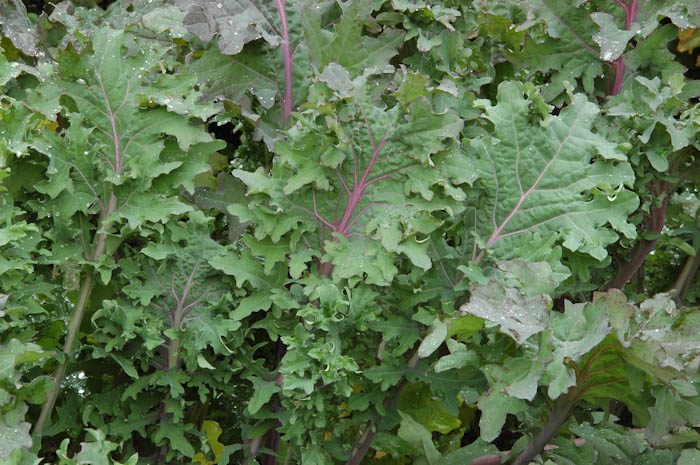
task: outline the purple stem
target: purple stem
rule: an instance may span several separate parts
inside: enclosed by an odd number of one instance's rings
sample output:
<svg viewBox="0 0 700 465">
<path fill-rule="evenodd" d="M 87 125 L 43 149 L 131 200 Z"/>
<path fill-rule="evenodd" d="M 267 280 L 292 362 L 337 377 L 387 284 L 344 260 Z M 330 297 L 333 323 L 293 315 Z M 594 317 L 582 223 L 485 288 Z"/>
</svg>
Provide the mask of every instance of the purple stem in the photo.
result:
<svg viewBox="0 0 700 465">
<path fill-rule="evenodd" d="M 614 73 L 614 78 L 612 84 L 609 89 L 608 95 L 617 95 L 621 91 L 626 72 L 626 66 L 623 57 L 620 56 L 610 64 Z M 626 3 L 620 0 L 614 0 L 625 10 L 625 26 L 626 30 L 630 30 L 632 23 L 635 21 L 639 11 L 639 0 L 633 0 L 632 3 Z"/>
<path fill-rule="evenodd" d="M 292 91 L 292 56 L 289 38 L 289 34 L 284 3 L 285 0 L 276 0 L 276 4 L 279 14 L 282 27 L 282 41 L 281 46 L 283 51 L 284 65 L 285 89 L 285 95 L 283 99 L 283 120 L 285 125 L 292 111 L 293 100 Z"/>
<path fill-rule="evenodd" d="M 606 285 L 605 290 L 613 288 L 621 289 L 629 280 L 644 262 L 646 258 L 653 249 L 659 238 L 650 240 L 644 239 L 640 241 L 633 251 L 631 261 L 622 265 L 614 279 Z M 669 194 L 673 187 L 669 182 L 664 181 L 661 187 L 662 203 L 660 207 L 650 207 L 650 223 L 646 230 L 660 235 L 665 223 L 667 206 L 669 198 Z"/>
<path fill-rule="evenodd" d="M 387 137 L 391 128 L 389 128 L 378 145 L 374 146 L 373 154 L 370 161 L 364 171 L 361 179 L 354 185 L 352 190 L 349 195 L 344 214 L 340 222 L 335 229 L 338 233 L 346 236 L 351 226 L 351 220 L 354 213 L 362 198 L 365 189 L 370 183 L 367 179 L 372 169 L 376 163 L 378 155 L 387 142 Z M 357 179 L 357 171 L 355 169 L 354 178 Z"/>
</svg>

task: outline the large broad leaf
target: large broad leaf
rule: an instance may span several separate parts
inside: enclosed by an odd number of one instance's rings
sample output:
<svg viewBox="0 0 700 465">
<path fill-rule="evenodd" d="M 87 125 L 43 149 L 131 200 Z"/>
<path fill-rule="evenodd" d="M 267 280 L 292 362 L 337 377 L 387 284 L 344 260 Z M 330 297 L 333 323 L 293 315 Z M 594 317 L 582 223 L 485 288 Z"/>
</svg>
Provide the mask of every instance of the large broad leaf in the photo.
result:
<svg viewBox="0 0 700 465">
<path fill-rule="evenodd" d="M 217 48 L 209 47 L 201 57 L 192 63 L 192 70 L 199 76 L 201 81 L 207 80 L 203 90 L 203 97 L 208 100 L 223 99 L 229 100 L 240 106 L 243 115 L 255 120 L 259 117 L 253 114 L 250 99 L 247 94 L 255 96 L 264 109 L 270 109 L 274 104 L 277 97 L 281 95 L 280 84 L 277 79 L 274 69 L 281 66 L 281 62 L 275 59 L 273 55 L 256 50 L 252 52 L 244 51 L 234 56 L 223 55 Z"/>
<path fill-rule="evenodd" d="M 502 284 L 493 279 L 487 286 L 479 286 L 473 289 L 469 303 L 462 306 L 461 311 L 499 324 L 502 331 L 510 336 L 520 344 L 524 343 L 529 337 L 547 328 L 548 315 L 552 300 L 543 295 L 528 297 L 521 294 L 517 289 L 508 287 L 504 288 Z"/>
<path fill-rule="evenodd" d="M 55 199 L 64 191 L 74 195 L 69 199 L 60 199 L 72 206 L 68 216 L 78 210 L 88 213 L 101 212 L 103 219 L 115 213 L 128 221 L 133 229 L 149 221 L 164 221 L 169 215 L 183 213 L 191 208 L 173 196 L 173 188 L 149 191 L 155 178 L 184 169 L 190 174 L 206 171 L 208 155 L 204 149 L 187 161 L 185 155 L 193 145 L 213 140 L 207 132 L 191 123 L 187 113 L 166 104 L 165 108 L 145 109 L 142 96 L 149 94 L 149 78 L 157 60 L 168 48 L 146 43 L 131 54 L 128 48 L 134 45 L 134 38 L 124 31 L 105 28 L 92 34 L 92 53 L 77 51 L 70 45 L 58 55 L 58 73 L 33 91 L 29 99 L 31 105 L 54 121 L 60 111 L 70 125 L 62 134 L 46 130 L 42 139 L 35 139 L 33 146 L 49 158 L 48 179 L 36 185 L 39 191 Z M 160 79 L 158 97 L 165 99 L 168 92 L 180 96 L 182 84 L 176 80 Z M 167 139 L 163 135 L 172 136 L 177 143 L 167 161 L 160 159 Z M 208 148 L 214 151 L 222 145 L 216 144 Z"/>
<path fill-rule="evenodd" d="M 230 350 L 224 341 L 230 339 L 227 334 L 239 328 L 240 323 L 226 318 L 215 310 L 228 293 L 219 275 L 208 262 L 214 258 L 225 254 L 225 248 L 209 238 L 212 219 L 199 212 L 189 213 L 186 221 L 170 222 L 160 240 L 151 242 L 141 250 L 146 257 L 129 259 L 122 265 L 125 277 L 131 282 L 122 289 L 134 303 L 124 303 L 116 308 L 107 308 L 96 312 L 92 320 L 106 333 L 112 334 L 107 347 L 109 351 L 112 345 L 120 346 L 137 334 L 146 341 L 147 345 L 152 341 L 155 346 L 163 336 L 153 332 L 151 326 L 156 328 L 169 327 L 177 331 L 183 342 L 181 355 L 188 367 L 197 367 L 197 357 L 205 348 L 210 347 L 217 353 L 230 354 Z"/>
<path fill-rule="evenodd" d="M 392 254 L 403 254 L 415 265 L 426 270 L 431 267 L 426 236 L 440 226 L 442 214 L 453 215 L 464 208 L 465 192 L 458 186 L 474 179 L 467 157 L 454 146 L 463 123 L 455 112 L 435 110 L 429 97 L 434 91 L 423 82 L 422 92 L 410 100 L 403 97 L 416 82 L 411 76 L 382 76 L 371 72 L 353 79 L 345 68 L 329 65 L 322 74 L 325 82 L 314 86 L 315 99 L 299 117 L 300 121 L 288 131 L 289 140 L 276 144 L 279 159 L 269 175 L 260 169 L 253 173 L 235 169 L 232 174 L 248 185 L 249 205 L 232 205 L 228 210 L 242 221 L 252 221 L 255 225 L 254 238 L 261 240 L 268 235 L 276 244 L 283 235 L 294 231 L 295 238 L 307 231 L 318 231 L 321 235 L 307 235 L 308 244 L 324 262 L 334 262 L 333 273 L 339 279 L 357 279 L 366 275 L 367 282 L 385 284 L 397 273 Z M 330 87 L 340 89 L 345 97 L 327 95 Z M 328 97 L 336 107 L 336 111 L 328 113 Z"/>
<path fill-rule="evenodd" d="M 557 232 L 564 240 L 564 246 L 574 251 L 581 251 L 601 260 L 607 256 L 605 247 L 619 237 L 607 225 L 629 237 L 635 237 L 635 229 L 626 219 L 638 206 L 637 196 L 621 186 L 632 183 L 634 176 L 622 153 L 613 145 L 590 129 L 599 109 L 582 95 L 572 95 L 572 103 L 555 116 L 546 113 L 541 117 L 533 115 L 539 97 L 525 86 L 510 81 L 499 85 L 497 105 L 484 100 L 477 101 L 494 127 L 493 134 L 472 140 L 471 147 L 478 157 L 476 168 L 487 191 L 488 200 L 479 212 L 477 230 L 487 250 L 495 249 L 498 255 L 509 254 L 509 239 L 535 232 Z"/>
<path fill-rule="evenodd" d="M 498 324 L 502 332 L 508 335 L 520 344 L 524 343 L 529 337 L 546 329 L 549 321 L 549 311 L 553 303 L 548 294 L 552 292 L 558 283 L 552 279 L 552 271 L 548 264 L 544 263 L 531 264 L 520 260 L 499 262 L 497 266 L 500 272 L 483 285 L 473 285 L 470 300 L 460 308 L 461 312 L 473 315 Z"/>
</svg>

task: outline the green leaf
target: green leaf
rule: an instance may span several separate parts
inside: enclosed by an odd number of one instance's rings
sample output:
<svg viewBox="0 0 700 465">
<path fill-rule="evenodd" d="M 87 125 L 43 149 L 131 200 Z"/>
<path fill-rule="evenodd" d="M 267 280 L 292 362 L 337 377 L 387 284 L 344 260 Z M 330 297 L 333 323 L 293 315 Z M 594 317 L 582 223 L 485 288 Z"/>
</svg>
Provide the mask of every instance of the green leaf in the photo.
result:
<svg viewBox="0 0 700 465">
<path fill-rule="evenodd" d="M 507 413 L 515 414 L 525 409 L 526 404 L 522 400 L 511 397 L 499 392 L 493 391 L 486 395 L 482 396 L 478 402 L 478 407 L 482 414 L 479 424 L 480 430 L 480 436 L 483 441 L 490 442 L 498 437 L 505 422 Z"/>
<path fill-rule="evenodd" d="M 0 23 L 3 27 L 3 36 L 9 38 L 14 46 L 27 55 L 34 57 L 43 56 L 43 51 L 40 45 L 41 31 L 31 19 L 27 12 L 26 6 L 21 2 L 13 2 L 4 6 L 0 14 Z"/>
<path fill-rule="evenodd" d="M 199 208 L 208 210 L 213 209 L 225 214 L 227 218 L 228 226 L 228 236 L 231 243 L 235 242 L 242 234 L 246 227 L 246 223 L 242 223 L 234 216 L 228 212 L 228 206 L 232 204 L 245 204 L 245 185 L 230 175 L 222 172 L 217 175 L 216 180 L 217 190 L 213 191 L 206 188 L 198 188 L 191 197 L 184 197 Z"/>
<path fill-rule="evenodd" d="M 275 382 L 263 380 L 257 377 L 248 378 L 253 384 L 253 394 L 249 401 L 247 409 L 250 414 L 253 415 L 259 411 L 271 398 L 274 394 L 281 391 L 281 389 Z"/>
<path fill-rule="evenodd" d="M 504 365 L 503 381 L 508 384 L 504 390 L 512 397 L 532 401 L 537 393 L 538 382 L 542 374 L 541 364 L 538 360 L 533 361 L 521 358 L 514 358 L 507 361 Z"/>
<path fill-rule="evenodd" d="M 332 459 L 328 455 L 319 445 L 311 445 L 306 447 L 302 451 L 302 457 L 301 459 L 304 464 L 317 465 L 329 465 L 332 463 Z"/>
<path fill-rule="evenodd" d="M 267 276 L 261 263 L 253 258 L 248 251 L 243 251 L 239 257 L 234 253 L 216 256 L 211 259 L 210 263 L 213 268 L 222 271 L 226 274 L 234 276 L 238 287 L 243 287 L 246 282 L 249 282 L 254 288 L 259 290 L 272 288 L 274 284 L 274 280 Z"/>
<path fill-rule="evenodd" d="M 279 91 L 279 87 L 276 81 L 266 73 L 268 65 L 265 61 L 265 57 L 257 53 L 249 53 L 244 51 L 232 57 L 222 54 L 220 49 L 209 47 L 204 54 L 191 64 L 190 68 L 193 73 L 202 77 L 206 75 L 206 79 L 209 83 L 203 90 L 203 97 L 209 101 L 222 97 L 233 102 L 242 107 L 244 114 L 253 117 L 251 105 L 245 93 L 249 92 L 256 97 L 264 108 L 271 108 Z"/>
<path fill-rule="evenodd" d="M 29 403 L 38 404 L 42 404 L 46 401 L 47 395 L 54 387 L 55 383 L 54 379 L 48 376 L 39 376 L 22 386 L 18 393 L 18 398 Z"/>
<path fill-rule="evenodd" d="M 676 462 L 676 465 L 695 465 L 700 463 L 700 450 L 696 449 L 684 449 Z"/>
<path fill-rule="evenodd" d="M 182 38 L 187 34 L 187 30 L 183 25 L 184 15 L 176 6 L 168 6 L 170 7 L 157 8 L 150 11 L 141 17 L 141 22 L 143 26 L 157 33 L 168 31 L 173 38 Z"/>
<path fill-rule="evenodd" d="M 420 358 L 425 358 L 429 356 L 438 349 L 440 345 L 444 342 L 447 335 L 447 327 L 446 323 L 438 319 L 433 321 L 432 330 L 421 343 L 418 349 L 418 354 Z"/>
<path fill-rule="evenodd" d="M 437 431 L 442 434 L 446 434 L 462 425 L 460 421 L 457 417 L 449 414 L 440 401 L 435 399 L 428 385 L 422 383 L 418 384 L 409 384 L 403 392 L 398 402 L 398 409 L 409 416 L 429 431 Z"/>
<path fill-rule="evenodd" d="M 435 465 L 440 458 L 440 454 L 433 443 L 431 435 L 429 431 L 419 423 L 414 420 L 412 416 L 399 410 L 402 420 L 398 432 L 398 437 L 412 444 L 420 445 L 421 455 L 426 458 L 430 465 Z"/>
<path fill-rule="evenodd" d="M 677 38 L 677 30 L 671 23 L 658 28 L 649 36 L 639 42 L 635 48 L 626 54 L 625 59 L 625 63 L 631 70 L 635 71 L 641 68 L 646 68 L 651 76 L 661 76 L 662 81 L 667 82 L 673 74 L 684 73 L 684 66 L 675 60 L 674 55 L 669 51 L 668 46 L 669 42 Z"/>
<path fill-rule="evenodd" d="M 505 82 L 499 85 L 497 106 L 483 100 L 476 102 L 485 109 L 487 118 L 494 124 L 494 134 L 473 139 L 470 146 L 478 154 L 477 170 L 488 191 L 487 207 L 480 209 L 477 229 L 485 242 L 485 249 L 503 250 L 514 237 L 528 233 L 549 231 L 558 232 L 568 249 L 589 254 L 601 261 L 607 256 L 606 246 L 617 239 L 617 235 L 604 226 L 608 224 L 630 238 L 635 238 L 635 229 L 627 221 L 628 215 L 637 208 L 638 202 L 636 195 L 624 189 L 613 197 L 602 195 L 596 189 L 610 190 L 632 182 L 634 177 L 629 164 L 599 160 L 591 163 L 592 158 L 599 154 L 608 159 L 623 160 L 624 156 L 610 142 L 589 130 L 599 109 L 581 94 L 573 95 L 573 102 L 556 116 L 547 115 L 536 124 L 532 124 L 530 110 L 531 98 L 523 96 L 524 86 L 511 82 Z M 583 194 L 593 195 L 588 201 Z"/>
<path fill-rule="evenodd" d="M 369 284 L 387 285 L 398 271 L 391 258 L 381 247 L 377 242 L 354 237 L 348 240 L 344 239 L 337 242 L 327 243 L 326 254 L 323 258 L 324 261 L 332 260 L 334 265 L 333 272 L 334 279 L 346 279 L 359 277 Z"/>
<path fill-rule="evenodd" d="M 399 458 L 409 453 L 415 455 L 420 454 L 420 450 L 416 448 L 416 445 L 392 434 L 381 432 L 375 436 L 372 446 L 376 450 L 390 453 L 392 457 Z"/>
<path fill-rule="evenodd" d="M 598 425 L 594 428 L 590 423 L 583 423 L 578 425 L 571 425 L 570 428 L 574 434 L 586 440 L 595 449 L 598 454 L 598 461 L 605 464 L 626 463 L 631 464 L 638 463 L 637 460 L 643 447 L 643 437 L 641 432 L 633 432 L 616 425 Z"/>
<path fill-rule="evenodd" d="M 193 429 L 193 425 L 189 424 L 175 423 L 171 421 L 166 422 L 159 422 L 157 429 L 153 436 L 154 441 L 158 444 L 162 444 L 166 438 L 169 444 L 173 449 L 178 451 L 187 457 L 192 458 L 195 454 L 194 448 L 186 438 L 185 433 Z"/>
<path fill-rule="evenodd" d="M 182 11 L 187 13 L 184 19 L 184 25 L 191 33 L 197 36 L 204 42 L 210 41 L 216 33 L 219 37 L 218 45 L 222 53 L 228 55 L 238 54 L 246 43 L 261 38 L 265 40 L 271 45 L 275 46 L 279 44 L 280 37 L 262 13 L 260 9 L 252 3 L 239 0 L 223 0 L 215 3 L 199 0 L 177 0 L 177 5 Z"/>
<path fill-rule="evenodd" d="M 282 240 L 276 243 L 272 242 L 269 238 L 259 241 L 249 235 L 244 235 L 243 241 L 254 255 L 262 257 L 265 259 L 264 273 L 269 274 L 276 263 L 281 262 L 286 262 L 286 255 L 290 249 L 290 245 L 288 240 Z"/>
<path fill-rule="evenodd" d="M 103 432 L 93 429 L 88 429 L 88 433 L 93 437 L 94 442 L 85 442 L 81 443 L 81 449 L 75 457 L 78 464 L 105 465 L 110 465 L 113 463 L 110 459 L 109 454 L 118 448 L 117 444 L 105 440 L 105 436 Z"/>
<path fill-rule="evenodd" d="M 591 13 L 591 18 L 600 28 L 600 32 L 593 36 L 593 40 L 600 46 L 600 54 L 602 59 L 606 61 L 613 61 L 623 54 L 628 43 L 639 31 L 638 27 L 631 29 L 619 29 L 613 16 L 607 13 L 597 12 Z"/>
<path fill-rule="evenodd" d="M 667 388 L 660 386 L 656 386 L 654 390 L 654 396 L 657 404 L 650 408 L 651 418 L 648 426 L 645 432 L 645 436 L 650 443 L 657 444 L 661 442 L 664 436 L 676 428 L 680 425 L 689 424 L 695 424 L 700 418 L 700 406 L 697 401 L 697 396 L 693 398 L 685 399 L 675 395 Z"/>
<path fill-rule="evenodd" d="M 460 307 L 460 311 L 491 321 L 500 325 L 500 330 L 511 337 L 520 344 L 524 343 L 529 337 L 546 329 L 548 321 L 549 313 L 552 303 L 548 295 L 537 295 L 530 297 L 523 295 L 519 290 L 505 286 L 492 278 L 486 286 L 475 286 L 472 291 L 471 297 L 469 302 Z"/>
<path fill-rule="evenodd" d="M 323 69 L 323 71 L 318 77 L 320 81 L 325 83 L 328 87 L 336 92 L 338 96 L 344 98 L 351 97 L 354 89 L 354 86 L 351 80 L 351 76 L 349 72 L 339 64 L 331 62 Z"/>
<path fill-rule="evenodd" d="M 497 454 L 499 451 L 497 447 L 491 444 L 489 444 L 478 438 L 477 440 L 468 445 L 446 455 L 441 458 L 437 465 L 461 465 L 466 463 L 470 463 L 474 460 L 481 457 Z"/>
<path fill-rule="evenodd" d="M 448 322 L 448 337 L 457 336 L 457 339 L 461 341 L 465 341 L 478 331 L 482 329 L 484 325 L 484 320 L 480 318 L 470 315 L 465 315 L 454 318 Z"/>
<path fill-rule="evenodd" d="M 254 312 L 262 310 L 266 311 L 270 309 L 272 302 L 270 294 L 266 291 L 261 291 L 259 292 L 255 292 L 241 300 L 235 310 L 231 314 L 232 318 L 237 321 L 246 318 Z"/>
<path fill-rule="evenodd" d="M 18 373 L 15 369 L 16 366 L 22 363 L 34 361 L 44 356 L 41 347 L 32 343 L 23 343 L 16 339 L 12 339 L 6 344 L 0 346 L 0 380 L 5 380 L 14 384 L 19 380 Z"/>
<path fill-rule="evenodd" d="M 172 216 L 176 216 L 193 210 L 189 206 L 183 203 L 176 197 L 163 198 L 158 196 L 143 194 L 144 195 L 133 196 L 119 211 L 119 216 L 127 220 L 130 228 L 136 229 L 141 225 L 147 222 L 164 222 Z"/>
<path fill-rule="evenodd" d="M 32 440 L 29 431 L 31 427 L 30 423 L 22 421 L 16 421 L 13 417 L 16 415 L 5 415 L 5 418 L 0 419 L 0 457 L 6 460 L 10 458 L 12 451 L 19 449 L 27 449 L 32 447 Z"/>
<path fill-rule="evenodd" d="M 313 64 L 319 70 L 323 70 L 331 63 L 336 63 L 348 71 L 352 77 L 359 75 L 367 68 L 385 69 L 388 65 L 389 60 L 398 53 L 398 49 L 403 42 L 403 33 L 398 30 L 386 28 L 376 37 L 367 36 L 362 34 L 363 24 L 370 12 L 370 2 L 366 0 L 360 0 L 349 3 L 339 23 L 326 30 L 321 23 L 321 17 L 309 7 L 304 11 L 303 22 L 307 44 Z M 351 48 L 346 47 L 350 42 L 357 45 Z"/>
<path fill-rule="evenodd" d="M 405 254 L 411 261 L 414 265 L 423 269 L 426 270 L 430 269 L 432 265 L 430 258 L 427 253 L 428 242 L 419 243 L 414 236 L 401 242 L 397 248 L 397 251 Z"/>
<path fill-rule="evenodd" d="M 188 159 L 187 154 L 194 145 L 212 142 L 212 138 L 201 126 L 194 125 L 189 112 L 179 108 L 181 115 L 162 108 L 144 109 L 143 96 L 150 93 L 149 80 L 145 79 L 167 47 L 142 47 L 129 52 L 135 38 L 127 32 L 105 27 L 94 31 L 91 37 L 92 54 L 69 46 L 59 51 L 57 71 L 30 92 L 30 102 L 38 102 L 37 110 L 45 112 L 46 118 L 54 119 L 59 111 L 67 121 L 68 129 L 58 133 L 46 128 L 33 144 L 34 148 L 45 155 L 49 161 L 46 180 L 37 185 L 38 190 L 56 200 L 55 205 L 69 217 L 78 211 L 88 214 L 101 210 L 102 219 L 126 218 L 132 231 L 150 222 L 158 222 L 191 209 L 173 196 L 178 193 L 174 188 L 181 185 L 187 189 L 193 190 L 192 180 L 183 179 L 184 175 L 202 172 L 208 155 L 205 151 L 221 147 L 220 143 L 197 147 Z M 160 82 L 160 91 L 182 94 L 182 82 Z M 162 175 L 170 176 L 171 185 L 157 179 Z M 64 192 L 71 195 L 69 202 L 58 196 Z M 196 99 L 188 88 L 189 100 Z M 165 141 L 172 136 L 172 145 Z"/>
<path fill-rule="evenodd" d="M 567 359 L 576 361 L 589 352 L 601 342 L 611 330 L 604 304 L 574 304 L 566 301 L 564 313 L 553 313 L 550 318 L 550 326 L 552 333 L 553 359 L 546 371 L 551 377 L 548 381 L 548 394 L 552 400 L 569 390 L 568 388 L 584 380 L 577 380 L 571 370 L 564 366 Z"/>
<path fill-rule="evenodd" d="M 452 369 L 461 368 L 470 365 L 474 366 L 479 360 L 477 356 L 473 352 L 463 351 L 459 351 L 442 357 L 436 363 L 434 367 L 436 373 L 440 373 Z"/>
<path fill-rule="evenodd" d="M 532 33 L 526 36 L 522 52 L 509 54 L 513 62 L 519 65 L 527 73 L 534 71 L 552 74 L 544 85 L 543 94 L 546 101 L 553 101 L 564 92 L 567 83 L 574 84 L 578 78 L 586 92 L 591 93 L 595 92 L 594 79 L 604 73 L 600 53 L 592 39 L 598 29 L 592 20 L 590 10 L 574 7 L 565 0 L 527 0 L 535 14 L 533 19 L 541 20 L 545 23 L 549 37 L 542 37 L 538 34 Z M 515 30 L 521 30 L 532 25 L 535 21 L 529 21 Z"/>
</svg>

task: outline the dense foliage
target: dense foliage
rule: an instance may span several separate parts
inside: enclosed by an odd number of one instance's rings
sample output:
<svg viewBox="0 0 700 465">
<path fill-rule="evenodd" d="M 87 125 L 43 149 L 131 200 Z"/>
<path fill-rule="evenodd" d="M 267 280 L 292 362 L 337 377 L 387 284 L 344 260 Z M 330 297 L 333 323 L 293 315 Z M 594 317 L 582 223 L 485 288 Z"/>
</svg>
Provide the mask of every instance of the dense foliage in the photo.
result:
<svg viewBox="0 0 700 465">
<path fill-rule="evenodd" d="M 383 464 L 691 464 L 700 462 L 700 287 L 694 279 L 700 264 L 700 4 L 693 0 L 419 0 L 174 0 L 123 0 L 102 8 L 93 1 L 38 5 L 0 1 L 0 48 L 0 318 L 0 464 Z"/>
</svg>

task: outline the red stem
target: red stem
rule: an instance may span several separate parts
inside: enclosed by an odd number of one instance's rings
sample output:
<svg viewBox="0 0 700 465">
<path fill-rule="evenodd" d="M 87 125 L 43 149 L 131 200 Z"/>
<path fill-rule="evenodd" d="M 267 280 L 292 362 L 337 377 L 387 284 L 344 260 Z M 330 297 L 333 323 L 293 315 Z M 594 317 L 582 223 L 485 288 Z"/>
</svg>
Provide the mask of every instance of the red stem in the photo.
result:
<svg viewBox="0 0 700 465">
<path fill-rule="evenodd" d="M 374 147 L 373 153 L 370 161 L 364 171 L 361 179 L 354 185 L 352 190 L 349 195 L 344 214 L 339 224 L 336 225 L 334 230 L 346 237 L 352 224 L 351 221 L 353 215 L 362 198 L 365 189 L 372 181 L 368 182 L 367 180 L 372 169 L 377 161 L 378 155 L 387 142 L 387 137 L 391 127 L 384 135 L 380 143 Z M 357 178 L 357 173 L 355 172 L 353 177 Z"/>
<path fill-rule="evenodd" d="M 616 95 L 620 93 L 626 72 L 626 67 L 622 55 L 610 64 L 614 73 L 614 78 L 611 86 L 610 86 L 608 94 L 612 96 Z"/>
<path fill-rule="evenodd" d="M 276 4 L 279 14 L 282 27 L 282 41 L 281 46 L 283 51 L 285 86 L 285 95 L 283 99 L 283 120 L 285 125 L 292 111 L 293 100 L 292 89 L 292 58 L 287 20 L 284 3 L 285 0 L 276 0 Z"/>
<path fill-rule="evenodd" d="M 621 91 L 626 72 L 626 66 L 623 57 L 621 56 L 611 63 L 609 63 L 614 73 L 614 77 L 612 84 L 609 88 L 608 95 L 617 95 Z M 633 0 L 632 3 L 626 3 L 620 0 L 614 0 L 625 10 L 625 26 L 626 30 L 630 30 L 632 24 L 636 19 L 639 9 L 639 0 Z"/>
</svg>

